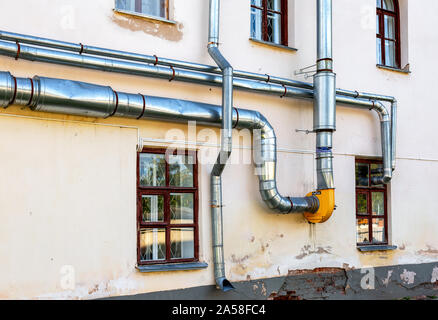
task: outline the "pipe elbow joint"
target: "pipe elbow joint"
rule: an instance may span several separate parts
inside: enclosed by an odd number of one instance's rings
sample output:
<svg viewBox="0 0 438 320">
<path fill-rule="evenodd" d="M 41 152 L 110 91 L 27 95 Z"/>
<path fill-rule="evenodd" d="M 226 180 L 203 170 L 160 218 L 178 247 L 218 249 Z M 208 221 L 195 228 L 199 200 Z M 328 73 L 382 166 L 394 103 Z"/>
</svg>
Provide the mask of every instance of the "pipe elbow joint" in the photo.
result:
<svg viewBox="0 0 438 320">
<path fill-rule="evenodd" d="M 331 217 L 333 212 L 335 209 L 335 189 L 326 189 L 324 190 L 319 190 L 316 192 L 312 192 L 306 195 L 309 197 L 313 196 L 317 198 L 319 202 L 319 208 L 314 212 L 305 212 L 304 215 L 308 222 L 313 223 L 323 223 L 327 221 Z"/>
<path fill-rule="evenodd" d="M 216 278 L 216 287 L 224 292 L 231 291 L 229 290 L 233 290 L 236 288 L 230 283 L 232 282 L 228 281 L 225 277 L 218 277 L 220 278 Z"/>
</svg>

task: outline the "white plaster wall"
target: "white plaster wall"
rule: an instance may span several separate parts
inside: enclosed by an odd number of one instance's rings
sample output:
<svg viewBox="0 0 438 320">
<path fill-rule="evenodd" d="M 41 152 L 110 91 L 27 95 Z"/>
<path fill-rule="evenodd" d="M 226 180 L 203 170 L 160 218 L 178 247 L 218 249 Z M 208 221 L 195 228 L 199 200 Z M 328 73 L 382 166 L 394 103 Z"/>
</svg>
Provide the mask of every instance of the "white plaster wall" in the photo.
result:
<svg viewBox="0 0 438 320">
<path fill-rule="evenodd" d="M 34 112 L 15 106 L 0 111 L 0 283 L 0 298 L 87 298 L 158 291 L 213 284 L 209 195 L 209 176 L 211 165 L 199 165 L 200 200 L 200 259 L 210 264 L 208 270 L 141 274 L 136 270 L 136 191 L 135 186 L 137 133 L 145 139 L 165 139 L 167 130 L 176 128 L 187 131 L 185 125 L 114 118 L 104 120 Z M 438 155 L 435 131 L 437 112 L 433 77 L 436 67 L 434 56 L 438 46 L 434 16 L 438 3 L 433 0 L 424 0 L 421 5 L 411 1 L 402 1 L 408 16 L 408 57 L 412 73 L 404 74 L 376 68 L 374 0 L 335 0 L 334 5 L 334 55 L 339 87 L 396 96 L 399 102 L 399 125 L 397 147 L 398 166 L 391 186 L 390 217 L 391 242 L 401 249 L 388 253 L 358 253 L 355 244 L 354 156 L 380 157 L 381 153 L 378 117 L 368 111 L 339 106 L 337 116 L 337 131 L 334 138 L 336 196 L 337 210 L 326 224 L 311 226 L 300 216 L 285 216 L 269 213 L 259 197 L 257 181 L 252 165 L 236 164 L 228 166 L 224 173 L 224 224 L 226 271 L 231 281 L 286 275 L 289 270 L 322 267 L 356 267 L 437 261 L 438 240 L 434 232 L 438 226 L 434 197 L 438 175 Z M 87 44 L 209 64 L 213 63 L 206 52 L 208 0 L 173 0 L 173 17 L 177 26 L 165 29 L 159 22 L 156 33 L 135 19 L 113 14 L 113 0 L 47 0 L 43 1 L 17 0 L 0 3 L 0 29 Z M 222 0 L 221 15 L 221 49 L 235 68 L 303 80 L 294 76 L 294 70 L 313 64 L 315 59 L 315 1 L 291 0 L 291 46 L 298 48 L 297 52 L 257 44 L 248 40 L 250 12 L 248 1 Z M 235 91 L 235 106 L 261 111 L 275 128 L 278 139 L 278 187 L 284 195 L 301 196 L 314 189 L 315 180 L 313 155 L 305 152 L 314 150 L 314 137 L 294 130 L 312 128 L 312 102 Z M 112 86 L 115 90 L 220 104 L 220 88 L 159 80 L 0 57 L 0 68 L 21 77 L 37 75 L 71 79 Z M 75 289 L 69 290 L 61 287 L 66 265 L 75 269 Z"/>
</svg>

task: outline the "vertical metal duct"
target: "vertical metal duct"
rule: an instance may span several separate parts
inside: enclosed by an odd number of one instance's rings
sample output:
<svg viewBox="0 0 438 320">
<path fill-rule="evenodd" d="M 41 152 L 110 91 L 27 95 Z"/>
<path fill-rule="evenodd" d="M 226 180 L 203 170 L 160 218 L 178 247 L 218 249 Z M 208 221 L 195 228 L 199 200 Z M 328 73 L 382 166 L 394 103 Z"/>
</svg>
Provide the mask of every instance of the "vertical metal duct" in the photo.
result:
<svg viewBox="0 0 438 320">
<path fill-rule="evenodd" d="M 232 129 L 233 85 L 233 69 L 229 62 L 225 59 L 218 48 L 219 42 L 219 22 L 220 0 L 210 0 L 209 17 L 209 27 L 208 50 L 210 55 L 222 71 L 222 113 L 221 144 L 220 151 L 211 173 L 211 205 L 213 254 L 216 286 L 225 292 L 234 289 L 233 285 L 226 279 L 225 270 L 223 244 L 223 222 L 222 183 L 221 176 L 223 171 L 232 151 Z"/>
<path fill-rule="evenodd" d="M 315 223 L 324 222 L 330 217 L 334 209 L 334 191 L 332 143 L 333 132 L 336 130 L 336 76 L 333 72 L 332 41 L 332 0 L 317 0 L 317 72 L 314 76 L 314 126 L 313 130 L 316 134 L 316 156 L 317 178 L 317 189 L 316 194 L 320 195 L 322 202 L 321 206 L 324 212 L 320 211 L 316 215 L 305 214 L 306 218 L 311 222 Z"/>
</svg>

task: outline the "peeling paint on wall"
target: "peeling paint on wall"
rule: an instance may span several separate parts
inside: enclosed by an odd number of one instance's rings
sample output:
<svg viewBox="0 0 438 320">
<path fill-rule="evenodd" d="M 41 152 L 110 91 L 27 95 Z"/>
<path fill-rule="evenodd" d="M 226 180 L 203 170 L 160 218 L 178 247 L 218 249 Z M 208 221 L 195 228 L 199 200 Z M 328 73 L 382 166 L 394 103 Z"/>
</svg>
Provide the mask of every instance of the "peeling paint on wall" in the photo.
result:
<svg viewBox="0 0 438 320">
<path fill-rule="evenodd" d="M 435 267 L 432 272 L 431 284 L 432 283 L 438 282 L 438 267 Z"/>
<path fill-rule="evenodd" d="M 414 272 L 410 272 L 405 269 L 404 268 L 404 272 L 401 274 L 400 275 L 401 280 L 406 284 L 413 284 L 415 280 L 416 273 Z"/>
<path fill-rule="evenodd" d="M 180 41 L 183 37 L 183 32 L 181 31 L 184 27 L 182 23 L 172 24 L 167 23 L 153 20 L 149 20 L 145 18 L 133 16 L 117 12 L 112 15 L 111 18 L 112 22 L 118 25 L 119 27 L 133 31 L 142 31 L 147 34 L 171 41 Z"/>
</svg>

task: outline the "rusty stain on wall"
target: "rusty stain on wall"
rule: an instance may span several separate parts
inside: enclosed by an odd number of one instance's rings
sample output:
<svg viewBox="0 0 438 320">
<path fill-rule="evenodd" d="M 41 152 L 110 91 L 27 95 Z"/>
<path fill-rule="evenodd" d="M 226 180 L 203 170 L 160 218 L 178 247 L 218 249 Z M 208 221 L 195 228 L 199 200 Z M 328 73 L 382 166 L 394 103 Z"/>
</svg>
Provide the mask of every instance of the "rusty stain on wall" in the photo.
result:
<svg viewBox="0 0 438 320">
<path fill-rule="evenodd" d="M 147 34 L 171 41 L 179 41 L 183 38 L 183 34 L 182 30 L 184 27 L 182 23 L 171 24 L 163 22 L 156 20 L 150 20 L 146 18 L 133 16 L 132 15 L 116 12 L 114 12 L 111 17 L 112 22 L 118 25 L 119 27 L 133 31 L 142 31 Z"/>
</svg>

